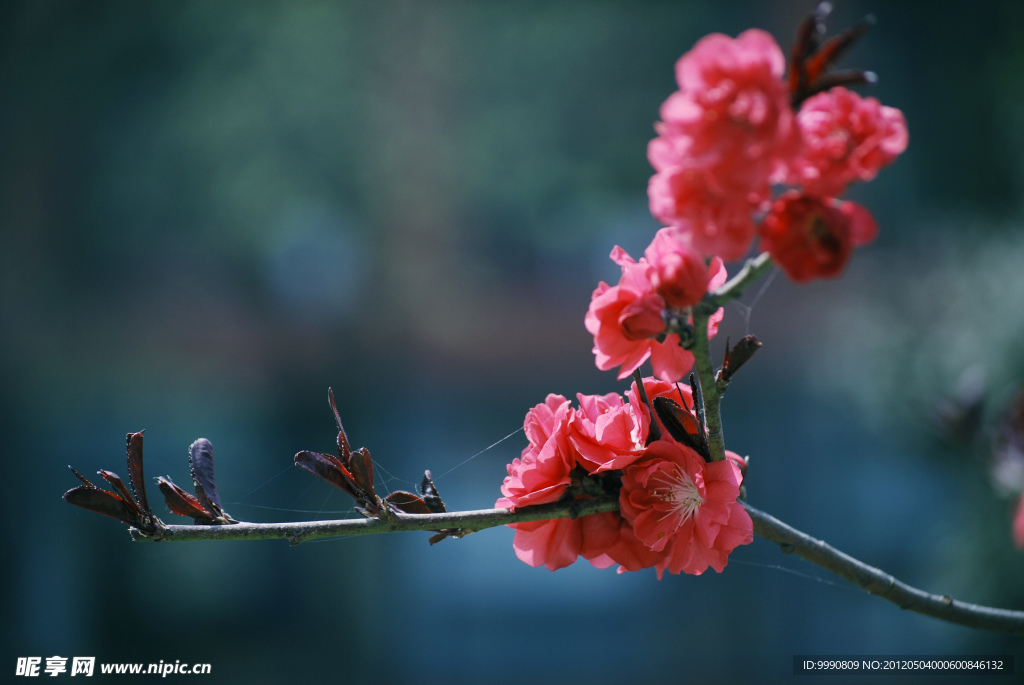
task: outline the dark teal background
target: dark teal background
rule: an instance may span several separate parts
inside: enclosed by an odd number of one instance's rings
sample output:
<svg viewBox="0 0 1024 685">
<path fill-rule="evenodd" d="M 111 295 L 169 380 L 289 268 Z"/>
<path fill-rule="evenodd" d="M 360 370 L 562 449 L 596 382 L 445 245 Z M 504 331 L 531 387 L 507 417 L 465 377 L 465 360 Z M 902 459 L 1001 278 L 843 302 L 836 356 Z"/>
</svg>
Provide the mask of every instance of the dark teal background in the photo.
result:
<svg viewBox="0 0 1024 685">
<path fill-rule="evenodd" d="M 638 256 L 658 228 L 646 207 L 647 147 L 660 104 L 674 88 L 673 64 L 701 35 L 762 27 L 787 45 L 809 2 L 361 2 L 5 2 L 0 15 L 0 508 L 4 518 L 2 671 L 22 656 L 95 656 L 101 662 L 210 662 L 215 683 L 423 682 L 428 683 L 779 682 L 791 679 L 793 654 L 1017 654 L 1022 643 L 903 612 L 760 540 L 735 552 L 725 573 L 685 578 L 597 571 L 584 562 L 553 574 L 515 559 L 510 529 L 494 529 L 429 547 L 424 533 L 307 543 L 133 544 L 118 523 L 68 506 L 59 497 L 77 482 L 67 469 L 124 471 L 124 434 L 146 428 L 146 474 L 188 483 L 186 447 L 200 435 L 213 441 L 224 505 L 239 519 L 268 521 L 347 517 L 350 501 L 289 464 L 296 450 L 330 450 L 334 430 L 325 392 L 332 385 L 351 439 L 374 453 L 381 491 L 411 487 L 426 467 L 452 510 L 490 507 L 509 463 L 526 443 L 521 433 L 462 463 L 521 426 L 525 412 L 548 393 L 609 392 L 626 387 L 595 368 L 582 321 L 595 283 L 618 277 L 607 254 L 616 243 Z M 775 278 L 751 311 L 731 306 L 714 347 L 752 331 L 766 346 L 730 390 L 724 405 L 726 444 L 750 457 L 749 502 L 917 586 L 971 601 L 1024 608 L 1024 555 L 1010 544 L 1011 499 L 992 490 L 982 461 L 938 447 L 926 419 L 967 368 L 980 368 L 990 384 L 992 416 L 1024 380 L 1024 244 L 1021 197 L 1024 186 L 1024 10 L 1006 3 L 841 2 L 834 30 L 873 12 L 880 22 L 842 63 L 879 72 L 874 95 L 906 112 L 911 140 L 907 154 L 871 184 L 851 191 L 880 221 L 880 239 L 857 254 L 844 279 L 799 287 Z M 154 486 L 148 493 L 164 521 L 183 522 L 165 509 Z"/>
</svg>

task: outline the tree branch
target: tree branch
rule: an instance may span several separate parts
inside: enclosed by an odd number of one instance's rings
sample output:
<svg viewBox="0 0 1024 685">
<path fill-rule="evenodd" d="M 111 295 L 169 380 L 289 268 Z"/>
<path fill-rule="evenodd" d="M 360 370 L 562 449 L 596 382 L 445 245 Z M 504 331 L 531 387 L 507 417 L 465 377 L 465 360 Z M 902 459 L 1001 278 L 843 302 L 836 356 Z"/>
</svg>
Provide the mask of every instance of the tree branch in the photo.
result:
<svg viewBox="0 0 1024 685">
<path fill-rule="evenodd" d="M 868 565 L 784 523 L 744 502 L 744 506 L 753 521 L 755 534 L 780 546 L 784 553 L 793 553 L 904 609 L 936 618 L 948 622 L 981 629 L 1024 635 L 1024 612 L 987 607 L 958 601 L 947 595 L 934 595 L 910 586 L 877 568 Z"/>
<path fill-rule="evenodd" d="M 710 344 L 708 338 L 708 318 L 717 308 L 711 309 L 703 303 L 693 308 L 694 341 L 693 352 L 695 356 L 699 388 L 693 388 L 700 393 L 703 400 L 704 414 L 707 430 L 707 444 L 711 461 L 719 461 L 725 459 L 724 448 L 724 439 L 720 406 L 722 393 L 715 382 L 713 365 L 710 355 Z"/>
<path fill-rule="evenodd" d="M 773 267 L 770 255 L 766 252 L 748 260 L 743 267 L 735 276 L 693 308 L 694 341 L 692 350 L 695 356 L 699 388 L 703 401 L 707 433 L 707 440 L 711 461 L 717 461 L 724 459 L 724 438 L 720 407 L 723 391 L 716 381 L 713 363 L 710 354 L 710 344 L 708 338 L 708 321 L 710 316 L 726 303 L 737 298 L 754 282 Z"/>
<path fill-rule="evenodd" d="M 702 304 L 706 306 L 712 313 L 725 304 L 741 296 L 745 289 L 775 266 L 769 254 L 765 252 L 748 260 L 736 275 L 713 293 L 705 297 Z"/>
<path fill-rule="evenodd" d="M 496 509 L 416 515 L 391 512 L 387 518 L 377 518 L 279 523 L 240 523 L 232 525 L 164 525 L 160 534 L 148 537 L 135 528 L 129 528 L 135 541 L 247 540 L 285 538 L 295 545 L 307 540 L 336 537 L 407 531 L 458 530 L 460 535 L 511 523 L 578 517 L 604 512 L 618 511 L 618 494 L 525 507 L 512 512 L 506 509 Z M 744 502 L 743 505 L 753 520 L 755 534 L 780 546 L 785 553 L 793 553 L 902 608 L 945 621 L 975 628 L 1024 635 L 1024 612 L 987 607 L 958 601 L 946 595 L 930 594 L 905 584 L 888 574 L 864 563 L 784 523 Z"/>
<path fill-rule="evenodd" d="M 565 518 L 573 519 L 591 514 L 618 510 L 618 494 L 599 497 L 565 501 L 519 508 L 514 512 L 504 509 L 479 510 L 433 514 L 411 514 L 389 511 L 387 517 L 318 521 L 273 523 L 255 523 L 243 522 L 231 525 L 164 525 L 158 535 L 148 536 L 135 528 L 130 528 L 130 533 L 135 541 L 247 540 L 285 538 L 295 545 L 307 540 L 406 531 L 425 531 L 458 530 L 460 536 L 488 528 L 514 523 Z"/>
</svg>

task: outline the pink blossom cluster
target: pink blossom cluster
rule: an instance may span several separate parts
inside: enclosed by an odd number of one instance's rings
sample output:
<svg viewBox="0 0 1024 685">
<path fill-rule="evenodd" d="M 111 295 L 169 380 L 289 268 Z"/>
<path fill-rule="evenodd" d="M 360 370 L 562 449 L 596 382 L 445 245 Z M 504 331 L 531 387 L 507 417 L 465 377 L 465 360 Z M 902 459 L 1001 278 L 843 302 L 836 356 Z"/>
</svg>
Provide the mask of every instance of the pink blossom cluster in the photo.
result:
<svg viewBox="0 0 1024 685">
<path fill-rule="evenodd" d="M 734 39 L 717 33 L 704 38 L 675 65 L 679 89 L 662 104 L 656 138 L 649 144 L 648 157 L 656 172 L 648 185 L 651 213 L 690 241 L 701 253 L 734 260 L 745 256 L 757 234 L 762 247 L 797 282 L 840 274 L 854 248 L 872 240 L 877 232 L 873 218 L 863 207 L 836 199 L 853 181 L 868 181 L 906 149 L 909 137 L 902 112 L 838 86 L 809 97 L 795 113 L 791 103 L 792 95 L 783 79 L 786 63 L 781 50 L 769 33 L 752 28 Z M 771 187 L 780 183 L 796 187 L 772 202 Z M 767 216 L 758 224 L 754 219 L 759 213 Z"/>
<path fill-rule="evenodd" d="M 567 398 L 553 394 L 528 412 L 524 425 L 530 443 L 510 465 L 496 507 L 511 508 L 557 501 L 574 496 L 586 496 L 582 481 L 620 488 L 620 511 L 595 514 L 574 520 L 563 519 L 511 524 L 516 530 L 513 546 L 518 557 L 528 564 L 555 570 L 572 564 L 581 556 L 600 569 L 618 565 L 620 573 L 654 567 L 660 579 L 663 572 L 700 574 L 710 567 L 721 573 L 734 547 L 752 542 L 752 521 L 737 499 L 742 479 L 739 456 L 727 451 L 728 460 L 708 463 L 694 450 L 671 439 L 661 426 L 662 439 L 647 445 L 652 419 L 634 384 L 625 395 L 579 395 L 576 409 Z M 690 387 L 646 377 L 643 384 L 649 397 L 669 396 L 691 406 Z"/>
<path fill-rule="evenodd" d="M 667 381 L 678 381 L 688 374 L 694 363 L 694 354 L 682 347 L 678 327 L 691 319 L 690 307 L 701 301 L 706 293 L 723 285 L 728 275 L 720 258 L 714 258 L 706 266 L 703 256 L 686 240 L 667 228 L 659 231 L 638 262 L 617 245 L 609 256 L 621 267 L 621 278 L 615 287 L 601 282 L 594 292 L 584 325 L 594 337 L 594 352 L 598 368 L 605 371 L 619 366 L 619 380 L 627 377 L 649 358 L 656 376 Z M 724 313 L 720 308 L 709 320 L 708 336 L 715 336 Z"/>
</svg>

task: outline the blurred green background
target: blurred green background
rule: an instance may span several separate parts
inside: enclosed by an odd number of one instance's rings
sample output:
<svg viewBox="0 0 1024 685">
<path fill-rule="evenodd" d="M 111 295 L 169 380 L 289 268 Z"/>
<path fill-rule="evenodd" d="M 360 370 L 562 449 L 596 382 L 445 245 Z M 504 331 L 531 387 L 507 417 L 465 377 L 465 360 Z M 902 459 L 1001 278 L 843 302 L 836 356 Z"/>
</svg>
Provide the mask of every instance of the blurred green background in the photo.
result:
<svg viewBox="0 0 1024 685">
<path fill-rule="evenodd" d="M 146 474 L 188 483 L 187 446 L 200 435 L 214 443 L 221 496 L 232 515 L 255 522 L 350 516 L 345 496 L 289 465 L 298 449 L 330 450 L 334 431 L 325 391 L 332 385 L 351 439 L 374 452 L 381 490 L 408 488 L 430 467 L 450 509 L 491 507 L 509 463 L 526 443 L 521 433 L 467 460 L 521 426 L 525 411 L 550 393 L 609 392 L 625 386 L 595 369 L 582 319 L 596 282 L 618 278 L 607 252 L 617 243 L 638 256 L 658 226 L 648 214 L 646 145 L 660 104 L 674 88 L 673 64 L 701 35 L 762 27 L 786 45 L 812 2 L 707 2 L 6 2 L 0 13 L 0 489 L 8 534 L 2 567 L 4 670 L 20 656 L 96 656 L 99 661 L 210 662 L 213 682 L 568 682 L 788 681 L 794 654 L 1009 654 L 1024 655 L 1019 641 L 910 615 L 758 540 L 734 553 L 726 573 L 684 578 L 597 571 L 584 562 L 553 574 L 515 559 L 509 529 L 494 529 L 429 547 L 424 533 L 309 543 L 132 544 L 122 526 L 59 500 L 76 481 L 67 469 L 124 471 L 124 433 L 146 428 Z M 991 417 L 1024 380 L 1024 94 L 1024 8 L 1008 0 L 1000 3 L 842 2 L 833 15 L 833 32 L 873 11 L 880 21 L 843 62 L 881 74 L 873 95 L 906 113 L 912 138 L 908 153 L 870 185 L 850 193 L 876 213 L 882 237 L 857 255 L 844 279 L 797 288 L 780 277 L 729 310 L 718 341 L 754 332 L 765 349 L 732 386 L 724 404 L 727 444 L 752 458 L 747 487 L 751 503 L 913 584 L 970 601 L 1024 608 L 1024 555 L 1010 544 L 1011 499 L 995 494 L 982 460 L 937 445 L 927 416 L 967 369 L 977 368 L 988 384 Z M 182 523 L 150 489 L 159 516 Z"/>
</svg>

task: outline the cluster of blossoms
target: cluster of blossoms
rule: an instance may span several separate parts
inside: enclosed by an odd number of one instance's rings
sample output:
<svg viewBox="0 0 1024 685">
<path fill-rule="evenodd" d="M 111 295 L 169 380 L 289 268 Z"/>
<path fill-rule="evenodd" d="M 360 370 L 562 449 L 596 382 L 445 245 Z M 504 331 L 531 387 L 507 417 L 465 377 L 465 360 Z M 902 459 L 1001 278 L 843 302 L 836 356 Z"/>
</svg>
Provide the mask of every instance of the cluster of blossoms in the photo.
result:
<svg viewBox="0 0 1024 685">
<path fill-rule="evenodd" d="M 675 65 L 679 88 L 663 103 L 657 136 L 649 145 L 648 156 L 657 173 L 649 180 L 650 211 L 669 226 L 659 231 L 639 262 L 617 247 L 610 256 L 622 269 L 621 281 L 613 287 L 602 282 L 595 291 L 584 323 L 593 337 L 597 365 L 602 371 L 618 367 L 621 380 L 650 358 L 656 377 L 673 381 L 684 378 L 695 361 L 688 348 L 690 309 L 726 280 L 722 260 L 737 260 L 748 253 L 756 235 L 760 246 L 796 282 L 840 275 L 855 248 L 873 240 L 878 229 L 870 213 L 858 204 L 837 199 L 853 181 L 869 181 L 907 147 L 908 136 L 902 112 L 838 86 L 808 97 L 795 112 L 792 103 L 796 96 L 783 79 L 786 63 L 782 52 L 770 34 L 752 28 L 734 39 L 717 33 L 704 38 Z M 709 321 L 709 335 L 715 335 L 721 311 Z M 792 186 L 773 199 L 773 186 Z"/>
<path fill-rule="evenodd" d="M 664 102 L 648 156 L 656 172 L 648 186 L 651 212 L 666 224 L 638 260 L 616 245 L 610 257 L 622 270 L 617 285 L 598 284 L 584 321 L 593 338 L 596 363 L 601 370 L 617 369 L 621 381 L 650 359 L 655 377 L 642 380 L 651 406 L 642 401 L 635 384 L 623 395 L 578 396 L 578 408 L 558 394 L 528 412 L 524 426 L 530 444 L 510 466 L 496 507 L 512 508 L 619 492 L 619 511 L 589 515 L 577 520 L 562 519 L 514 524 L 516 555 L 529 565 L 558 569 L 582 557 L 601 569 L 617 564 L 620 572 L 655 567 L 660 578 L 663 572 L 700 574 L 710 567 L 722 571 L 733 548 L 752 541 L 752 520 L 739 502 L 743 459 L 717 445 L 717 457 L 711 457 L 704 425 L 693 419 L 697 443 L 682 444 L 685 435 L 668 431 L 652 413 L 655 398 L 679 398 L 688 409 L 691 391 L 678 383 L 693 368 L 696 335 L 715 336 L 724 312 L 704 309 L 706 296 L 726 284 L 724 262 L 744 258 L 755 240 L 795 282 L 839 275 L 855 248 L 874 239 L 878 227 L 863 206 L 837 199 L 853 181 L 869 181 L 907 147 L 907 132 L 902 113 L 838 86 L 824 70 L 841 50 L 835 39 L 829 48 L 805 31 L 798 40 L 789 81 L 783 81 L 787 61 L 771 35 L 751 29 L 735 39 L 718 34 L 705 37 L 675 65 L 679 89 Z"/>
<path fill-rule="evenodd" d="M 578 408 L 565 398 L 554 394 L 528 412 L 524 425 L 530 443 L 509 467 L 496 507 L 510 508 L 552 502 L 566 497 L 619 487 L 620 512 L 599 513 L 573 520 L 561 519 L 515 524 L 514 550 L 522 562 L 555 570 L 573 564 L 580 555 L 600 569 L 617 564 L 619 572 L 655 567 L 660 578 L 664 572 L 700 574 L 710 567 L 721 573 L 733 548 L 752 541 L 752 520 L 737 500 L 742 479 L 742 458 L 730 452 L 724 461 L 708 462 L 695 450 L 672 439 L 640 399 L 635 382 L 626 395 L 578 395 Z M 690 387 L 645 377 L 644 388 L 649 397 L 667 397 L 691 405 Z M 647 444 L 652 421 L 658 422 L 663 439 Z"/>
<path fill-rule="evenodd" d="M 658 135 L 649 145 L 648 157 L 656 172 L 649 182 L 650 211 L 707 256 L 717 255 L 728 261 L 744 257 L 757 235 L 761 245 L 793 280 L 801 283 L 817 277 L 836 277 L 847 264 L 853 248 L 873 240 L 878 230 L 872 217 L 862 206 L 837 199 L 853 181 L 868 181 L 906 149 L 908 136 L 902 112 L 838 86 L 809 97 L 794 111 L 795 96 L 783 80 L 786 63 L 781 49 L 769 34 L 752 28 L 734 39 L 717 33 L 704 38 L 675 65 L 679 89 L 662 104 Z M 794 186 L 772 200 L 772 185 Z"/>
</svg>

